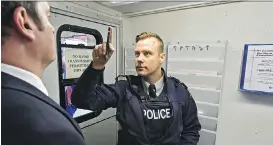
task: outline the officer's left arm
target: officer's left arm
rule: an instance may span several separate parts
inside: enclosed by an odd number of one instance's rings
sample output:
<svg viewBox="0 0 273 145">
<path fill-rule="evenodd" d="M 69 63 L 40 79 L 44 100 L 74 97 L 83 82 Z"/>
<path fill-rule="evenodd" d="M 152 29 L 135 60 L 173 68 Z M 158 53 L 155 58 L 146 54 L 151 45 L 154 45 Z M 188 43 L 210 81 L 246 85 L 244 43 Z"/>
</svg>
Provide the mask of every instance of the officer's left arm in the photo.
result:
<svg viewBox="0 0 273 145">
<path fill-rule="evenodd" d="M 197 111 L 197 107 L 195 102 L 190 93 L 187 90 L 187 94 L 188 96 L 185 105 L 182 109 L 183 109 L 183 130 L 181 134 L 181 145 L 197 145 L 200 136 L 199 133 L 200 129 L 201 131 L 201 126 L 199 122 Z"/>
</svg>

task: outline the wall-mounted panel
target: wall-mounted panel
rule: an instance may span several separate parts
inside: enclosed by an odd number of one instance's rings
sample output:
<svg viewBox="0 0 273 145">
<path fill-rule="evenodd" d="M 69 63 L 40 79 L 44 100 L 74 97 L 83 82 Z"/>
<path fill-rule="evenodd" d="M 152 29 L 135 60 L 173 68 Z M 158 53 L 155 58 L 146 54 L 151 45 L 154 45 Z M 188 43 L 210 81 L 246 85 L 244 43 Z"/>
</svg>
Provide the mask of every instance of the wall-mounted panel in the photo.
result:
<svg viewBox="0 0 273 145">
<path fill-rule="evenodd" d="M 215 118 L 212 118 L 200 115 L 198 117 L 201 124 L 202 124 L 202 128 L 207 130 L 216 131 L 217 129 L 217 121 L 219 121 Z"/>
<path fill-rule="evenodd" d="M 214 132 L 203 129 L 200 131 L 200 137 L 198 145 L 215 145 L 216 137 L 216 133 Z"/>
<path fill-rule="evenodd" d="M 172 76 L 175 77 L 188 86 L 188 89 L 195 101 L 197 106 L 199 120 L 202 126 L 202 130 L 200 132 L 200 140 L 198 145 L 214 145 L 216 136 L 218 120 L 219 109 L 221 97 L 222 87 L 224 72 L 226 45 L 227 41 L 189 41 L 185 42 L 169 42 L 167 48 L 167 70 L 168 76 Z"/>
<path fill-rule="evenodd" d="M 220 90 L 211 89 L 207 89 L 195 87 L 195 88 L 193 87 L 187 86 L 190 87 L 189 90 L 195 100 L 195 101 L 202 102 L 210 103 L 215 104 L 219 104 L 220 98 L 220 94 L 221 96 Z"/>
<path fill-rule="evenodd" d="M 223 60 L 220 60 L 220 61 L 216 59 L 217 60 L 192 59 L 184 59 L 182 58 L 178 59 L 172 58 L 168 58 L 168 70 L 171 71 L 176 71 L 181 70 L 182 72 L 186 70 L 193 70 L 207 72 L 217 72 L 220 74 L 222 74 L 223 70 Z"/>
<path fill-rule="evenodd" d="M 225 51 L 225 45 L 223 45 L 223 42 L 219 41 L 214 41 L 202 42 L 196 41 L 198 42 L 191 41 L 186 42 L 180 41 L 182 42 L 177 41 L 179 42 L 169 42 L 168 49 L 168 56 L 171 56 L 171 58 L 189 58 L 207 59 L 211 59 L 215 58 L 224 59 Z"/>
<path fill-rule="evenodd" d="M 218 112 L 219 108 L 218 106 L 220 105 L 216 104 L 211 104 L 203 102 L 198 102 L 196 101 L 197 108 L 199 113 L 205 116 L 211 117 L 218 118 Z"/>
<path fill-rule="evenodd" d="M 181 72 L 175 71 L 169 71 L 168 69 L 168 75 L 170 76 L 174 76 L 180 80 L 181 82 L 199 87 L 206 87 L 210 88 L 221 89 L 221 84 L 222 76 L 215 73 L 208 73 L 192 71 L 187 71 Z M 182 68 L 179 66 L 177 66 L 177 68 Z"/>
</svg>

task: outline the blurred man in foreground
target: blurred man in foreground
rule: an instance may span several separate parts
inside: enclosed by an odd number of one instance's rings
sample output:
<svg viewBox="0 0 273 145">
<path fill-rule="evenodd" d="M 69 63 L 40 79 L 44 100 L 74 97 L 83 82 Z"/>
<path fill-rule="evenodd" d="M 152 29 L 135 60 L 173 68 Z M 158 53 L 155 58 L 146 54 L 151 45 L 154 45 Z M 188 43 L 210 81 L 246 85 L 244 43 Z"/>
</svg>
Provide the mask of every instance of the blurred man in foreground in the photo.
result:
<svg viewBox="0 0 273 145">
<path fill-rule="evenodd" d="M 50 12 L 50 8 L 47 2 L 23 1 L 1 1 L 1 15 L 2 19 L 1 26 L 1 80 L 2 122 L 2 144 L 5 145 L 84 145 L 84 139 L 80 129 L 77 124 L 61 107 L 48 97 L 48 93 L 41 80 L 41 77 L 46 67 L 55 59 L 54 36 L 54 27 L 49 23 Z"/>
</svg>

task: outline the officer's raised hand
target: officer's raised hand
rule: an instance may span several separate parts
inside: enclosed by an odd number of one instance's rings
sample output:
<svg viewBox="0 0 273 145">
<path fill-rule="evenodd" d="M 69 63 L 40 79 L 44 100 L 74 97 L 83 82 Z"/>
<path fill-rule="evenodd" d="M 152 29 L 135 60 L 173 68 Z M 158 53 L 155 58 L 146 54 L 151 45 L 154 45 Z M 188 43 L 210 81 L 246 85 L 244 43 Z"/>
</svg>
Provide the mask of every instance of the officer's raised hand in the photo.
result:
<svg viewBox="0 0 273 145">
<path fill-rule="evenodd" d="M 112 55 L 114 51 L 113 45 L 112 44 L 110 40 L 109 46 L 110 48 L 108 53 L 107 55 L 106 49 L 107 51 L 106 46 L 106 42 L 101 43 L 103 44 L 96 45 L 92 53 L 93 60 L 92 67 L 95 69 L 103 69 L 105 65 L 108 61 Z"/>
</svg>

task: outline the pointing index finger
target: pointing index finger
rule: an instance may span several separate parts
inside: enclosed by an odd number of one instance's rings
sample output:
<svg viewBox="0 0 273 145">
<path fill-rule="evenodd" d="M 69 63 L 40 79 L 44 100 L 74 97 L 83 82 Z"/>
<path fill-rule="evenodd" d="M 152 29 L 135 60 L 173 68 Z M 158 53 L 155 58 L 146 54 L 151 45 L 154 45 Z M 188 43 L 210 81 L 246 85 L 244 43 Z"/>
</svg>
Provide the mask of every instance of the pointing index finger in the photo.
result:
<svg viewBox="0 0 273 145">
<path fill-rule="evenodd" d="M 112 28 L 110 27 L 109 26 L 108 31 L 110 35 L 109 34 L 110 39 L 109 37 L 109 43 L 112 43 L 113 42 L 112 35 Z"/>
</svg>

